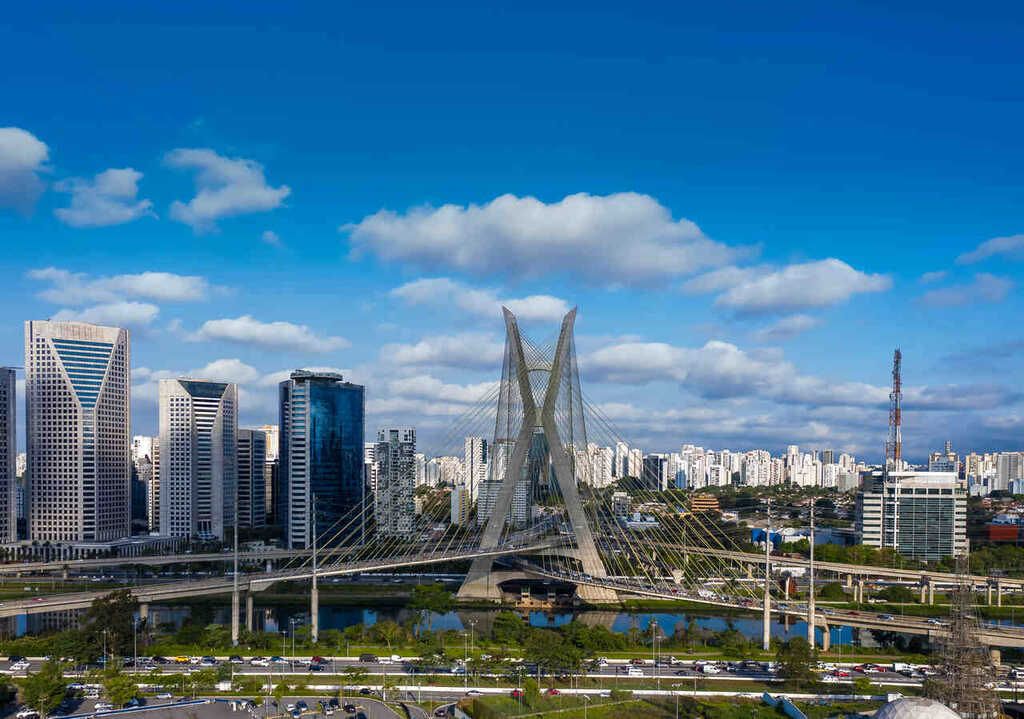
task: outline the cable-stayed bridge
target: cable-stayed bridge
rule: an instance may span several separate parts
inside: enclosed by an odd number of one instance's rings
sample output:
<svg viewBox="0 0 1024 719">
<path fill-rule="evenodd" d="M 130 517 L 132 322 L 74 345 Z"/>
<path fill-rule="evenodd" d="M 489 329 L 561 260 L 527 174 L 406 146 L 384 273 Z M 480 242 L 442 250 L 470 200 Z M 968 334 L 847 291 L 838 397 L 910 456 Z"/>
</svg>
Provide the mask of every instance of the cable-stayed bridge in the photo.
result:
<svg viewBox="0 0 1024 719">
<path fill-rule="evenodd" d="M 767 649 L 772 613 L 807 620 L 809 640 L 815 644 L 817 626 L 827 643 L 829 625 L 844 624 L 940 637 L 943 628 L 919 619 L 862 613 L 839 616 L 816 607 L 813 597 L 804 605 L 787 604 L 773 581 L 772 559 L 766 554 L 759 565 L 756 556 L 740 551 L 740 542 L 710 514 L 691 510 L 684 493 L 666 485 L 665 478 L 635 462 L 617 468 L 614 484 L 603 447 L 630 446 L 601 409 L 582 393 L 573 335 L 576 310 L 566 315 L 556 336 L 537 342 L 524 335 L 515 316 L 505 309 L 506 342 L 500 380 L 448 428 L 428 457 L 462 456 L 466 437 L 488 438 L 487 450 L 472 458 L 464 476 L 452 477 L 458 503 L 442 488 L 418 487 L 415 498 L 408 496 L 409 458 L 398 453 L 384 457 L 374 490 L 360 506 L 322 526 L 314 511 L 313 546 L 256 555 L 279 562 L 273 571 L 242 573 L 238 562 L 231 578 L 151 584 L 131 588 L 141 603 L 212 594 L 233 594 L 232 635 L 237 640 L 243 616 L 241 601 L 245 596 L 245 624 L 252 628 L 253 594 L 282 581 L 309 581 L 313 639 L 318 636 L 319 582 L 326 577 L 440 564 L 460 566 L 467 573 L 458 598 L 499 602 L 510 598 L 506 586 L 558 584 L 572 588 L 575 601 L 590 604 L 612 603 L 627 597 L 684 599 L 701 604 L 762 613 L 764 645 Z M 17 600 L 0 606 L 0 616 L 87 607 L 100 591 Z M 1006 646 L 1024 646 L 1024 631 L 1005 627 L 986 630 L 987 641 Z M 650 519 L 637 529 L 624 520 L 624 502 Z M 146 563 L 142 556 L 123 563 Z"/>
</svg>

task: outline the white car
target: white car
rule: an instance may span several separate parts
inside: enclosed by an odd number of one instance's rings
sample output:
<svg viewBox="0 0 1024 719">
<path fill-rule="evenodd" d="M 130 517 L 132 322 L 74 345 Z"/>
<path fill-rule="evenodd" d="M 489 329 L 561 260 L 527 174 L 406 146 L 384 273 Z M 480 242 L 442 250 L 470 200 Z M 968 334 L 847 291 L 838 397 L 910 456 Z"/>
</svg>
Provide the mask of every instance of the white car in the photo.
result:
<svg viewBox="0 0 1024 719">
<path fill-rule="evenodd" d="M 16 719 L 36 719 L 38 716 L 38 712 L 35 710 L 27 707 L 17 712 Z"/>
<path fill-rule="evenodd" d="M 114 708 L 113 704 L 106 702 L 97 702 L 94 706 L 95 711 L 102 711 L 113 710 Z"/>
<path fill-rule="evenodd" d="M 173 699 L 173 694 L 169 692 L 163 692 L 156 695 L 156 699 L 161 699 L 168 700 Z"/>
</svg>

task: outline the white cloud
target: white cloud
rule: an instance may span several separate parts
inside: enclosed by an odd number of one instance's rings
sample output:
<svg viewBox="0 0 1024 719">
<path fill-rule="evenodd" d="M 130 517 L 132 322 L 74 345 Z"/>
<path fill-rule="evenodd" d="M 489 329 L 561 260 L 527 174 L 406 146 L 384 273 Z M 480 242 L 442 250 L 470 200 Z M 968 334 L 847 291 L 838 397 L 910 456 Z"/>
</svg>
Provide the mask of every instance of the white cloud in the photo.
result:
<svg viewBox="0 0 1024 719">
<path fill-rule="evenodd" d="M 707 238 L 695 224 L 687 219 L 673 220 L 670 210 L 648 195 L 627 192 L 601 196 L 579 193 L 553 203 L 507 194 L 481 205 L 412 208 L 403 214 L 384 209 L 357 222 L 344 225 L 339 230 L 348 234 L 354 253 L 371 252 L 388 261 L 408 262 L 427 269 L 448 268 L 474 273 L 525 276 L 576 274 L 598 284 L 645 284 L 651 280 L 695 272 L 703 268 L 723 265 L 749 254 L 750 250 L 733 248 Z"/>
<path fill-rule="evenodd" d="M 261 236 L 261 241 L 271 246 L 280 247 L 282 243 L 279 236 L 273 230 L 265 230 Z"/>
<path fill-rule="evenodd" d="M 216 231 L 216 221 L 222 218 L 258 212 L 270 211 L 280 206 L 291 191 L 288 186 L 272 187 L 267 184 L 262 165 L 252 160 L 240 158 L 227 158 L 210 149 L 175 149 L 165 156 L 165 164 L 172 168 L 197 170 L 195 181 L 197 193 L 187 204 L 177 201 L 171 203 L 170 212 L 172 218 L 190 226 L 198 233 Z"/>
<path fill-rule="evenodd" d="M 388 382 L 386 396 L 398 396 L 413 399 L 421 399 L 470 404 L 477 402 L 483 398 L 496 387 L 497 382 L 493 382 L 465 385 L 449 384 L 429 375 L 417 375 Z"/>
<path fill-rule="evenodd" d="M 923 284 L 928 284 L 940 281 L 948 275 L 948 271 L 944 270 L 936 271 L 923 273 L 919 279 L 919 282 Z"/>
<path fill-rule="evenodd" d="M 496 319 L 501 317 L 501 307 L 506 306 L 522 321 L 558 321 L 571 309 L 564 300 L 548 295 L 533 295 L 521 298 L 500 299 L 496 291 L 491 289 L 475 289 L 448 278 L 429 278 L 414 281 L 391 290 L 390 295 L 413 305 L 421 305 L 448 308 L 456 307 L 469 314 Z"/>
<path fill-rule="evenodd" d="M 52 287 L 37 294 L 40 298 L 50 302 L 62 304 L 81 304 L 91 302 L 113 302 L 129 298 L 142 298 L 163 301 L 176 301 L 180 302 L 204 300 L 211 291 L 223 289 L 212 287 L 202 276 L 186 276 L 162 272 L 147 272 L 89 279 L 85 273 L 74 273 L 54 266 L 30 271 L 26 275 L 31 279 L 49 282 Z"/>
<path fill-rule="evenodd" d="M 957 306 L 982 302 L 994 303 L 1002 301 L 1013 287 L 1013 282 L 1008 279 L 985 273 L 978 273 L 974 277 L 972 282 L 966 285 L 932 290 L 924 294 L 920 299 L 923 304 L 939 307 Z"/>
<path fill-rule="evenodd" d="M 53 319 L 60 321 L 78 321 L 132 328 L 149 325 L 158 315 L 159 309 L 156 305 L 131 301 L 123 301 L 93 306 L 77 310 L 67 309 L 60 310 Z"/>
<path fill-rule="evenodd" d="M 206 321 L 191 338 L 196 341 L 223 341 L 269 349 L 303 352 L 324 353 L 346 348 L 351 344 L 341 337 L 333 336 L 322 337 L 317 335 L 306 325 L 299 325 L 283 321 L 263 322 L 248 315 L 238 317 Z"/>
<path fill-rule="evenodd" d="M 483 333 L 462 333 L 454 335 L 435 335 L 429 336 L 413 344 L 388 344 L 381 348 L 380 357 L 382 361 L 408 366 L 429 366 L 495 370 L 500 367 L 503 359 L 504 345 L 493 336 Z"/>
<path fill-rule="evenodd" d="M 855 294 L 888 290 L 892 285 L 892 279 L 885 275 L 864 273 L 835 258 L 790 265 L 779 270 L 744 279 L 716 298 L 715 305 L 733 310 L 740 314 L 761 314 L 779 312 L 790 312 L 808 309 L 828 307 L 845 301 Z"/>
<path fill-rule="evenodd" d="M 241 384 L 246 384 L 254 382 L 260 379 L 262 375 L 257 369 L 236 358 L 222 358 L 209 363 L 203 367 L 189 371 L 186 376 L 198 379 L 203 379 Z"/>
<path fill-rule="evenodd" d="M 993 238 L 982 243 L 972 251 L 959 255 L 955 261 L 959 264 L 972 264 L 998 255 L 1002 255 L 1012 259 L 1019 259 L 1024 258 L 1024 234 Z"/>
<path fill-rule="evenodd" d="M 47 145 L 27 131 L 16 127 L 0 127 L 0 208 L 10 208 L 26 214 L 30 213 L 45 187 L 39 175 L 45 171 L 49 153 Z"/>
<path fill-rule="evenodd" d="M 72 178 L 57 183 L 54 187 L 59 191 L 72 194 L 70 207 L 56 209 L 54 213 L 63 222 L 74 227 L 99 227 L 123 224 L 145 216 L 157 217 L 152 210 L 152 202 L 146 199 L 138 200 L 138 181 L 143 175 L 131 168 L 110 169 L 98 174 L 91 180 Z"/>
<path fill-rule="evenodd" d="M 767 266 L 749 267 L 726 266 L 698 276 L 689 280 L 682 285 L 682 290 L 688 294 L 702 294 L 720 291 L 751 281 L 770 272 L 771 268 Z"/>
<path fill-rule="evenodd" d="M 771 325 L 758 329 L 751 334 L 753 341 L 765 343 L 776 342 L 782 342 L 822 324 L 822 319 L 802 314 L 797 314 L 781 318 Z"/>
</svg>

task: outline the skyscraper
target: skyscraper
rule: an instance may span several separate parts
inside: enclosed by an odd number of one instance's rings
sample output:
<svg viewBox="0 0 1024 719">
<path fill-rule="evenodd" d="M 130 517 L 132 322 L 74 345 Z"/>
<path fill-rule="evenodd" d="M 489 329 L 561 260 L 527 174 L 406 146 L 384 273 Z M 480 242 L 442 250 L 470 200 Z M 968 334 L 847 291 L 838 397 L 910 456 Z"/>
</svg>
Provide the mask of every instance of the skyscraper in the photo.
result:
<svg viewBox="0 0 1024 719">
<path fill-rule="evenodd" d="M 237 384 L 191 379 L 168 379 L 159 381 L 160 481 L 160 534 L 178 537 L 225 538 L 224 527 L 233 526 L 237 470 L 236 444 L 237 430 Z"/>
<path fill-rule="evenodd" d="M 488 450 L 487 440 L 482 437 L 466 437 L 464 445 L 464 483 L 469 492 L 470 502 L 476 502 L 480 484 L 487 478 Z"/>
<path fill-rule="evenodd" d="M 144 506 L 140 508 L 133 507 L 133 522 L 138 519 L 137 514 L 145 521 L 145 531 L 159 531 L 159 493 L 158 482 L 154 478 L 156 471 L 154 455 L 154 444 L 158 444 L 157 438 L 139 435 L 132 438 L 131 455 L 133 482 L 138 482 L 138 489 L 133 484 L 133 505 L 137 498 L 136 492 L 141 491 Z"/>
<path fill-rule="evenodd" d="M 17 540 L 16 457 L 16 370 L 4 367 L 0 369 L 0 542 L 12 542 Z"/>
<path fill-rule="evenodd" d="M 375 511 L 376 533 L 379 538 L 396 538 L 409 540 L 413 538 L 415 526 L 415 504 L 414 500 L 415 476 L 416 431 L 413 427 L 380 429 L 374 456 L 378 468 L 375 498 Z"/>
<path fill-rule="evenodd" d="M 238 501 L 238 516 L 239 526 L 247 528 L 266 526 L 264 473 L 266 462 L 266 436 L 262 431 L 249 429 L 239 429 L 237 443 L 238 481 L 237 485 Z"/>
<path fill-rule="evenodd" d="M 311 507 L 315 496 L 318 512 L 318 528 L 333 527 L 331 542 L 361 542 L 364 536 L 366 512 L 363 461 L 364 437 L 364 387 L 343 381 L 341 374 L 297 370 L 279 385 L 280 411 L 280 481 L 282 486 L 279 522 L 286 524 L 286 538 L 289 548 L 304 548 L 310 545 Z"/>
<path fill-rule="evenodd" d="M 34 540 L 56 542 L 110 541 L 128 536 L 130 516 L 129 495 L 130 469 L 130 343 L 128 330 L 85 323 L 46 320 L 25 322 L 25 347 L 29 537 Z"/>
</svg>

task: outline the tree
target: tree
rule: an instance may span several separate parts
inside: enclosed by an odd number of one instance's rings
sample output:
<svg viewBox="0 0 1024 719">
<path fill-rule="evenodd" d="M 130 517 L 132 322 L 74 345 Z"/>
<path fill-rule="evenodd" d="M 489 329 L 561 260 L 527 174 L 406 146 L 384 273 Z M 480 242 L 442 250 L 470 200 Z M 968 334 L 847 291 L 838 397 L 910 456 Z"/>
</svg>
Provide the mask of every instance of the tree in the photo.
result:
<svg viewBox="0 0 1024 719">
<path fill-rule="evenodd" d="M 121 589 L 94 600 L 85 617 L 85 633 L 94 649 L 99 649 L 104 644 L 104 632 L 106 646 L 108 653 L 119 655 L 129 655 L 133 652 L 135 615 L 139 604 L 129 589 Z"/>
<path fill-rule="evenodd" d="M 382 621 L 375 624 L 373 628 L 376 635 L 385 642 L 389 650 L 394 642 L 401 638 L 404 631 L 401 626 L 392 621 Z"/>
<path fill-rule="evenodd" d="M 421 626 L 430 630 L 429 617 L 430 613 L 443 614 L 450 612 L 453 606 L 452 594 L 442 586 L 438 584 L 417 584 L 412 590 L 409 605 L 410 609 L 421 612 Z"/>
<path fill-rule="evenodd" d="M 829 601 L 842 602 L 847 598 L 841 585 L 837 583 L 828 583 L 818 590 L 816 595 L 820 600 Z"/>
<path fill-rule="evenodd" d="M 804 637 L 797 636 L 780 645 L 776 655 L 779 676 L 797 687 L 808 687 L 816 681 L 816 676 L 811 668 L 817 663 L 816 653 Z"/>
<path fill-rule="evenodd" d="M 343 669 L 343 674 L 346 684 L 354 686 L 362 684 L 368 675 L 367 669 L 359 666 L 349 665 Z"/>
<path fill-rule="evenodd" d="M 853 693 L 859 695 L 871 695 L 873 692 L 872 686 L 869 678 L 865 677 L 860 677 L 855 679 L 852 685 Z"/>
<path fill-rule="evenodd" d="M 892 585 L 877 593 L 877 596 L 884 599 L 889 602 L 898 603 L 911 603 L 915 601 L 914 592 L 906 586 L 898 585 Z"/>
<path fill-rule="evenodd" d="M 35 710 L 44 718 L 51 712 L 58 707 L 66 694 L 67 684 L 62 674 L 59 664 L 52 659 L 44 664 L 37 674 L 28 674 L 22 688 L 22 697 L 23 703 Z"/>
<path fill-rule="evenodd" d="M 522 688 L 525 702 L 531 708 L 536 705 L 540 698 L 540 689 L 538 684 L 533 678 L 528 678 L 524 680 Z"/>
<path fill-rule="evenodd" d="M 132 676 L 121 672 L 118 668 L 112 668 L 104 672 L 102 682 L 104 693 L 112 704 L 120 708 L 134 697 L 137 692 L 137 687 Z"/>
<path fill-rule="evenodd" d="M 492 638 L 498 643 L 516 645 L 521 644 L 527 625 L 519 615 L 513 612 L 499 612 L 494 619 L 492 627 Z"/>
</svg>

